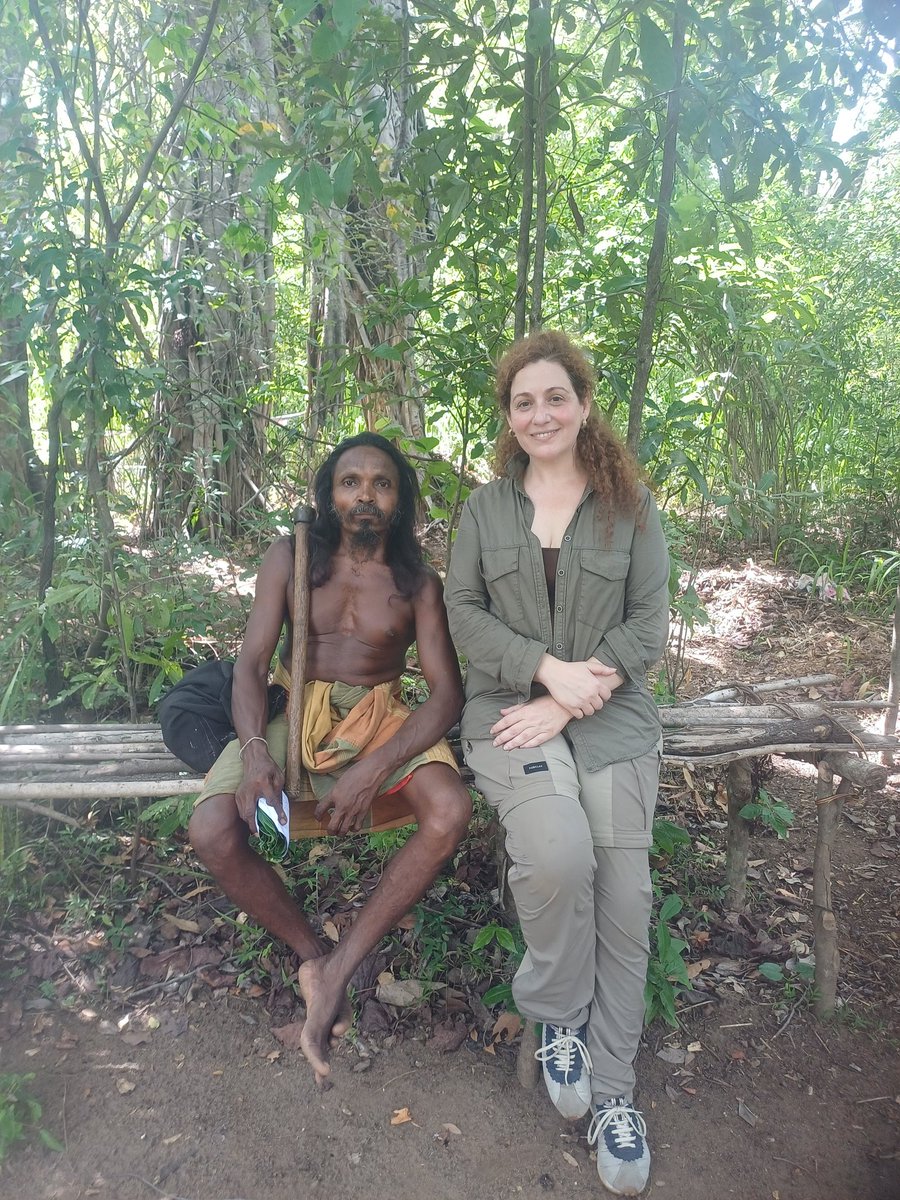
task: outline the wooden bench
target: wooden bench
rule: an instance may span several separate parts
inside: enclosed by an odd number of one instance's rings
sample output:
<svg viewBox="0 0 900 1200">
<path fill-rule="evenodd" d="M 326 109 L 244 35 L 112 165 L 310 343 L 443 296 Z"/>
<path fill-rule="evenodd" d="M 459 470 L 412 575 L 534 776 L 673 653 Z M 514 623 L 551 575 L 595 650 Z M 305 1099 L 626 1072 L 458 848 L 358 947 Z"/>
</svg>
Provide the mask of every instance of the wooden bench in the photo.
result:
<svg viewBox="0 0 900 1200">
<path fill-rule="evenodd" d="M 834 1012 L 839 962 L 837 928 L 831 897 L 831 858 L 844 800 L 852 788 L 875 789 L 885 786 L 889 768 L 862 757 L 866 753 L 896 753 L 899 739 L 866 732 L 851 713 L 859 705 L 795 700 L 761 703 L 766 694 L 786 685 L 778 682 L 756 686 L 737 685 L 689 703 L 660 708 L 666 762 L 691 766 L 725 766 L 728 813 L 725 877 L 727 906 L 736 911 L 744 906 L 751 824 L 739 814 L 753 799 L 752 760 L 772 754 L 810 759 L 817 765 L 817 830 L 813 874 L 813 916 L 818 1016 Z M 15 805 L 34 814 L 75 825 L 81 822 L 55 805 L 82 801 L 144 799 L 195 794 L 202 776 L 183 765 L 165 748 L 157 724 L 137 724 L 0 726 L 0 803 Z M 797 687 L 835 682 L 832 676 L 821 676 L 789 681 Z"/>
</svg>

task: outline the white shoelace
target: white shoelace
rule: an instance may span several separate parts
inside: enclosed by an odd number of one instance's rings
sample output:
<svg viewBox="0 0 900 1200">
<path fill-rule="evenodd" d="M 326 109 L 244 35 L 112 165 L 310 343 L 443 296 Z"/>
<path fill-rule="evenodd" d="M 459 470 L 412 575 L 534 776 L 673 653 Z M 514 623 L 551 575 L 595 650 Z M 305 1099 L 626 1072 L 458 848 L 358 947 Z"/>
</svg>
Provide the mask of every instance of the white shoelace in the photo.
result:
<svg viewBox="0 0 900 1200">
<path fill-rule="evenodd" d="M 636 1144 L 636 1135 L 645 1138 L 647 1133 L 646 1124 L 641 1114 L 621 1101 L 617 1101 L 606 1107 L 600 1108 L 596 1111 L 589 1128 L 587 1138 L 588 1144 L 592 1146 L 599 1141 L 601 1134 L 612 1125 L 611 1135 L 617 1149 L 633 1149 Z"/>
<path fill-rule="evenodd" d="M 538 1061 L 545 1062 L 552 1061 L 557 1070 L 563 1072 L 567 1084 L 570 1071 L 574 1065 L 576 1053 L 580 1054 L 588 1072 L 592 1072 L 592 1063 L 586 1045 L 572 1030 L 566 1027 L 560 1027 L 560 1034 L 552 1041 L 543 1046 L 535 1052 L 535 1057 Z"/>
</svg>

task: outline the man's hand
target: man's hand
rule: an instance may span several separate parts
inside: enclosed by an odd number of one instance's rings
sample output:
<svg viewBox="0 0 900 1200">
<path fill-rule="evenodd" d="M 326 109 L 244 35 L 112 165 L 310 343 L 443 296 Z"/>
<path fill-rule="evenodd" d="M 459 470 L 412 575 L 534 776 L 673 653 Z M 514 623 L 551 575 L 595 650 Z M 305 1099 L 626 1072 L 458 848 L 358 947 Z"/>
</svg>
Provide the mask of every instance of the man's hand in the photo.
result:
<svg viewBox="0 0 900 1200">
<path fill-rule="evenodd" d="M 597 660 L 566 662 L 544 654 L 534 679 L 545 686 L 554 700 L 576 718 L 584 717 L 600 710 L 611 696 L 615 681 L 606 677 L 618 676 L 616 669 L 605 665 Z"/>
<path fill-rule="evenodd" d="M 256 819 L 257 801 L 264 796 L 278 813 L 280 823 L 285 825 L 286 821 L 282 800 L 284 784 L 284 773 L 270 756 L 264 742 L 254 741 L 245 746 L 243 779 L 235 793 L 235 803 L 240 817 L 248 826 L 252 834 L 258 834 Z"/>
<path fill-rule="evenodd" d="M 525 703 L 501 709 L 502 717 L 490 730 L 494 738 L 494 746 L 508 750 L 520 748 L 533 748 L 543 744 L 559 733 L 572 718 L 572 714 L 549 695 L 538 697 Z"/>
<path fill-rule="evenodd" d="M 331 790 L 328 796 L 318 803 L 315 810 L 317 820 L 322 821 L 330 814 L 327 830 L 330 835 L 343 835 L 362 828 L 367 814 L 378 794 L 379 782 L 377 778 L 373 778 L 369 764 L 362 760 L 347 769 Z"/>
</svg>

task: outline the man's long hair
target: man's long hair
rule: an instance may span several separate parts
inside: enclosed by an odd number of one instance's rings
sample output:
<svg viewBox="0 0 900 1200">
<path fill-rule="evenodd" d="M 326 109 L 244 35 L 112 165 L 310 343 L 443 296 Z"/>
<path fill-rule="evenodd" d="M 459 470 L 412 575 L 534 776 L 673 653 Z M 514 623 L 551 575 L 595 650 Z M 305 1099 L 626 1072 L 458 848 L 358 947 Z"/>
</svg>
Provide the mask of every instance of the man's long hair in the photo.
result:
<svg viewBox="0 0 900 1200">
<path fill-rule="evenodd" d="M 416 526 L 421 506 L 420 490 L 414 470 L 396 447 L 382 436 L 368 431 L 341 441 L 318 468 L 314 483 L 316 517 L 309 529 L 309 575 L 311 588 L 323 585 L 331 577 L 334 554 L 340 544 L 341 526 L 333 505 L 333 482 L 337 462 L 344 453 L 358 447 L 372 447 L 386 454 L 397 468 L 399 480 L 399 503 L 390 527 L 385 548 L 386 563 L 390 567 L 397 589 L 404 598 L 412 597 L 423 584 L 426 570 L 420 543 L 416 535 Z"/>
</svg>

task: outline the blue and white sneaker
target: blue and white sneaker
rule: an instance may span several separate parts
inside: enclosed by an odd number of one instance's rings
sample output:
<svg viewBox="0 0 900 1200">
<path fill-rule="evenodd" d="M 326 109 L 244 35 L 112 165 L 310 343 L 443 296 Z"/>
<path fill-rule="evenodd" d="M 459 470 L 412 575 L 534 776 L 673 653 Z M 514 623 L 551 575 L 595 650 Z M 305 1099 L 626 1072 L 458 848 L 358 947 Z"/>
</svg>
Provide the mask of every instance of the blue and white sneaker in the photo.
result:
<svg viewBox="0 0 900 1200">
<path fill-rule="evenodd" d="M 647 1131 L 644 1119 L 623 1096 L 594 1104 L 594 1113 L 587 1135 L 588 1145 L 596 1145 L 598 1175 L 605 1188 L 616 1195 L 637 1196 L 642 1192 L 649 1178 L 651 1156 L 646 1140 Z"/>
<path fill-rule="evenodd" d="M 541 1046 L 535 1053 L 535 1058 L 542 1062 L 544 1079 L 551 1101 L 563 1117 L 570 1120 L 580 1119 L 589 1110 L 591 1101 L 591 1060 L 586 1047 L 587 1024 L 577 1028 L 543 1023 Z"/>
</svg>

